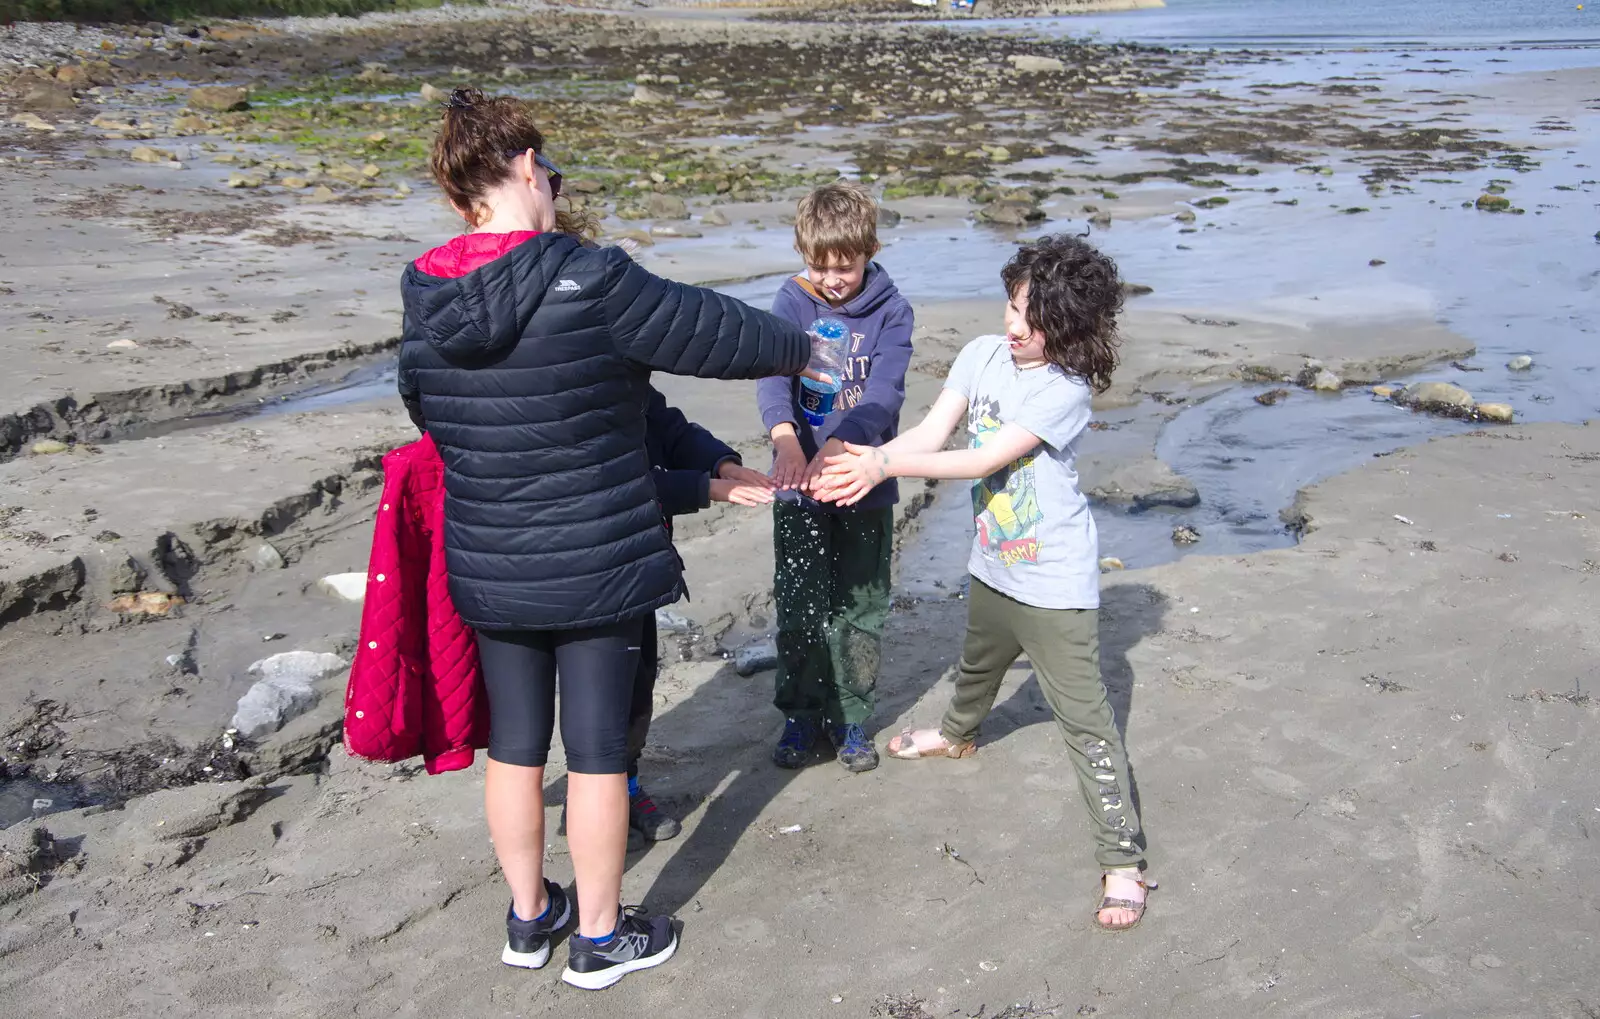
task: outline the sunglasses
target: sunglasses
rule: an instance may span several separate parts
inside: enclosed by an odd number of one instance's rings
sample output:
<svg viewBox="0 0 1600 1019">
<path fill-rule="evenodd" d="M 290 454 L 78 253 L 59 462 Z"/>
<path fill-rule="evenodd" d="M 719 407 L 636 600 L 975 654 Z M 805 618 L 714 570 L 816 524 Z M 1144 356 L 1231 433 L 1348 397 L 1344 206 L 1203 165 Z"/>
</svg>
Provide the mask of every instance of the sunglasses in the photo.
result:
<svg viewBox="0 0 1600 1019">
<path fill-rule="evenodd" d="M 560 194 L 562 179 L 562 173 L 553 163 L 540 153 L 534 152 L 534 163 L 546 171 L 551 192 L 552 199 Z M 528 149 L 507 151 L 506 156 L 514 159 L 522 156 Z"/>
</svg>

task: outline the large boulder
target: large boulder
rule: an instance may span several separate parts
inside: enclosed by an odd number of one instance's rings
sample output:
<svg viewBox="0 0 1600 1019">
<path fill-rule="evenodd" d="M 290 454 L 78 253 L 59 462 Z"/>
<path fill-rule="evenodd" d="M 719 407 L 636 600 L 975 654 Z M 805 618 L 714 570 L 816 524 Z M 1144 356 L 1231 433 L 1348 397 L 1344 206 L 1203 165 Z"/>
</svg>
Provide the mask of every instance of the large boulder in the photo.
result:
<svg viewBox="0 0 1600 1019">
<path fill-rule="evenodd" d="M 249 108 L 247 91 L 244 87 L 228 86 L 203 86 L 191 90 L 186 101 L 190 109 L 219 113 L 244 111 Z"/>
</svg>

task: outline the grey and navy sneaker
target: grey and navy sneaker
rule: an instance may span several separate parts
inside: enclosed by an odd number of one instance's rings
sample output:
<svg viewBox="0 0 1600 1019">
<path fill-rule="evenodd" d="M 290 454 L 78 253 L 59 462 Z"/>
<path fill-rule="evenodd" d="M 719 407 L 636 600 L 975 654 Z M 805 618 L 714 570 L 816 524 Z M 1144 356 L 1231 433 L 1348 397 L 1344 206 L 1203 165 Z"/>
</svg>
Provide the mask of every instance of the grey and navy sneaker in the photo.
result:
<svg viewBox="0 0 1600 1019">
<path fill-rule="evenodd" d="M 567 983 L 583 989 L 598 990 L 612 986 L 629 973 L 658 966 L 669 960 L 677 949 L 678 937 L 671 916 L 649 916 L 638 906 L 626 906 L 621 910 L 617 927 L 608 943 L 602 945 L 576 933 L 569 940 L 569 962 L 561 978 Z"/>
<path fill-rule="evenodd" d="M 631 830 L 638 833 L 645 840 L 651 842 L 667 841 L 674 838 L 680 834 L 681 828 L 679 821 L 661 811 L 647 792 L 640 788 L 638 792 L 630 797 L 629 812 L 629 824 Z"/>
<path fill-rule="evenodd" d="M 857 773 L 875 769 L 879 764 L 879 755 L 872 741 L 860 724 L 847 724 L 830 728 L 829 737 L 837 752 L 837 759 L 847 770 Z"/>
<path fill-rule="evenodd" d="M 517 917 L 513 906 L 508 906 L 506 925 L 507 929 L 507 942 L 502 954 L 502 962 L 507 965 L 531 969 L 540 969 L 548 963 L 551 953 L 550 938 L 570 922 L 572 915 L 571 902 L 562 887 L 546 878 L 544 882 L 548 898 L 548 906 L 544 919 L 524 920 Z"/>
</svg>

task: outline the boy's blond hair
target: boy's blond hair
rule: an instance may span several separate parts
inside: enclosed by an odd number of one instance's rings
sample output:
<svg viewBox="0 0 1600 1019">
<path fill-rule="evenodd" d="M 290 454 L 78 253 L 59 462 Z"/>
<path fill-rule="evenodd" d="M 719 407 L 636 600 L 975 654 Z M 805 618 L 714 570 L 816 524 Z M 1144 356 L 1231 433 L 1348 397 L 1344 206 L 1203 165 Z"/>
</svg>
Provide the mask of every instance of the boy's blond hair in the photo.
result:
<svg viewBox="0 0 1600 1019">
<path fill-rule="evenodd" d="M 871 260 L 880 250 L 876 231 L 878 214 L 877 204 L 866 188 L 859 184 L 841 181 L 816 187 L 800 199 L 796 211 L 795 230 L 796 248 L 810 265 L 829 257 L 851 260 L 862 255 Z"/>
</svg>

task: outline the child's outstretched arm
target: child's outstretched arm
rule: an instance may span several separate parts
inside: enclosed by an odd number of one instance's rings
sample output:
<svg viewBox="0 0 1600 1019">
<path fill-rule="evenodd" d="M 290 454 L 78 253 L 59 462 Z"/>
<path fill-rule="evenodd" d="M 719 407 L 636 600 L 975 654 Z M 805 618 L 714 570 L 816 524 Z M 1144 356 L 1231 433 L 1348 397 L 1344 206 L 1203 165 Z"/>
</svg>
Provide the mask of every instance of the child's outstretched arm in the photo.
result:
<svg viewBox="0 0 1600 1019">
<path fill-rule="evenodd" d="M 892 444 L 877 448 L 847 444 L 845 454 L 830 458 L 824 472 L 827 500 L 845 506 L 852 505 L 889 477 L 917 477 L 937 479 L 978 479 L 987 477 L 1003 466 L 1023 456 L 1040 445 L 1040 438 L 1021 425 L 1006 423 L 979 448 L 943 451 L 915 452 L 891 448 Z"/>
<path fill-rule="evenodd" d="M 661 454 L 660 462 L 652 462 L 652 473 L 663 510 L 669 515 L 691 513 L 707 507 L 711 501 L 733 502 L 744 505 L 771 503 L 773 483 L 767 476 L 744 467 L 737 453 L 703 427 L 688 420 L 681 411 L 667 403 L 663 395 L 652 386 L 646 411 L 646 426 Z"/>
</svg>

